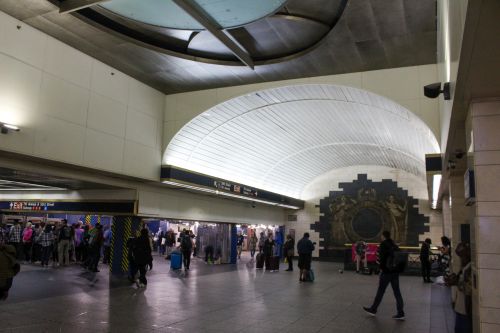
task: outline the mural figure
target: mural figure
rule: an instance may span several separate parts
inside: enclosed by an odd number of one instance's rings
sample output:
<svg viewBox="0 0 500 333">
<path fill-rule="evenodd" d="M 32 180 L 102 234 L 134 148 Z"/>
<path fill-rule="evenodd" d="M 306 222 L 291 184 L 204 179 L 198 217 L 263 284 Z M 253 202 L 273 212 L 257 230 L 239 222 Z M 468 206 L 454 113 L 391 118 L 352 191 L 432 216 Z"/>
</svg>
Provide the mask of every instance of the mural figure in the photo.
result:
<svg viewBox="0 0 500 333">
<path fill-rule="evenodd" d="M 360 188 L 358 192 L 358 200 L 361 201 L 376 201 L 376 190 L 373 188 Z"/>
<path fill-rule="evenodd" d="M 333 218 L 332 225 L 331 234 L 331 238 L 335 243 L 343 245 L 346 241 L 346 237 L 344 225 L 344 218 L 348 211 L 356 204 L 355 200 L 345 195 L 342 195 L 329 204 L 329 208 Z"/>
<path fill-rule="evenodd" d="M 407 201 L 405 201 L 404 206 L 399 205 L 396 201 L 395 195 L 390 194 L 388 197 L 387 201 L 384 202 L 384 206 L 388 209 L 391 214 L 392 220 L 391 234 L 394 235 L 394 240 L 397 242 L 401 242 L 406 240 L 407 228 Z"/>
</svg>

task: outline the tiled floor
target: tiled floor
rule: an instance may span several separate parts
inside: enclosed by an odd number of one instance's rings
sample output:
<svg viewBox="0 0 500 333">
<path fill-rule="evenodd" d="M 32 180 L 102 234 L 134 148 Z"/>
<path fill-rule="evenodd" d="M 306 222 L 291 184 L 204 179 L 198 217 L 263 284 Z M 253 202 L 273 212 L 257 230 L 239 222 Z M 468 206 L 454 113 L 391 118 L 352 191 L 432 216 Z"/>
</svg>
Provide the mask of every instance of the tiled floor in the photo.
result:
<svg viewBox="0 0 500 333">
<path fill-rule="evenodd" d="M 317 280 L 313 283 L 298 284 L 298 272 L 287 272 L 283 271 L 272 273 L 255 270 L 248 258 L 235 265 L 206 266 L 201 260 L 195 259 L 192 264 L 192 269 L 188 276 L 169 271 L 168 262 L 156 257 L 154 270 L 148 274 L 149 283 L 147 289 L 139 289 L 122 282 L 109 281 L 103 266 L 96 280 L 93 274 L 83 272 L 78 266 L 61 269 L 44 270 L 25 267 L 15 280 L 9 300 L 0 304 L 0 332 L 217 332 L 339 332 L 359 332 L 368 333 L 403 332 L 426 333 L 431 332 L 431 311 L 443 311 L 448 302 L 431 301 L 431 288 L 439 298 L 446 297 L 440 286 L 425 285 L 416 277 L 401 277 L 401 283 L 407 317 L 405 322 L 394 321 L 391 317 L 395 312 L 395 300 L 389 287 L 376 318 L 367 317 L 360 307 L 370 304 L 376 291 L 377 277 L 360 275 L 351 272 L 339 273 L 340 264 L 313 262 Z M 447 326 L 441 323 L 433 328 L 440 328 L 440 333 L 447 333 Z"/>
</svg>

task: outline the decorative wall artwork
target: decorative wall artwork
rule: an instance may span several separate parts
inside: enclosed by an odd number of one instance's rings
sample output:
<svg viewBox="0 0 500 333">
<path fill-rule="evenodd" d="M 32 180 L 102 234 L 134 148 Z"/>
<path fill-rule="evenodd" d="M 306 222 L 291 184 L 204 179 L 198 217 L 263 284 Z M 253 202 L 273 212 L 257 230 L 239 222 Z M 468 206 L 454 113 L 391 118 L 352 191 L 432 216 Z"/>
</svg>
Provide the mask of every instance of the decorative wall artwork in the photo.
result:
<svg viewBox="0 0 500 333">
<path fill-rule="evenodd" d="M 418 200 L 412 197 L 393 180 L 385 179 L 380 182 L 375 182 L 368 179 L 366 174 L 359 174 L 357 179 L 350 183 L 339 183 L 340 191 L 331 191 L 328 197 L 321 199 L 319 204 L 320 212 L 320 220 L 311 225 L 311 229 L 319 233 L 322 240 L 320 244 L 320 258 L 343 258 L 346 243 L 351 243 L 361 240 L 368 242 L 380 242 L 383 230 L 389 230 L 394 240 L 401 245 L 418 246 L 419 235 L 429 231 L 429 219 L 418 212 Z"/>
</svg>

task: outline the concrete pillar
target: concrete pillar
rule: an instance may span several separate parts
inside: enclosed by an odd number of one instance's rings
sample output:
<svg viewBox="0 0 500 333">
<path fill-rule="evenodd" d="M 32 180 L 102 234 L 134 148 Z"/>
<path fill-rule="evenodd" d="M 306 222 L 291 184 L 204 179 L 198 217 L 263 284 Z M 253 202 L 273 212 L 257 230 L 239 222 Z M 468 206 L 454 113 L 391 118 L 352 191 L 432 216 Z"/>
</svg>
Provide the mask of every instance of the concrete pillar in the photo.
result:
<svg viewBox="0 0 500 333">
<path fill-rule="evenodd" d="M 500 332 L 500 202 L 500 101 L 491 101 L 489 102 L 476 102 L 471 104 L 474 157 L 474 170 L 476 190 L 476 202 L 475 206 L 476 214 L 473 233 L 475 240 L 474 276 L 477 288 L 474 303 L 479 308 L 476 309 L 479 322 L 475 322 L 476 331 L 483 333 Z"/>
<path fill-rule="evenodd" d="M 443 197 L 442 202 L 442 216 L 443 222 L 442 235 L 444 235 L 450 238 L 451 238 L 452 234 L 452 221 L 451 214 L 450 199 L 448 195 L 447 195 Z M 436 241 L 440 241 L 437 238 Z"/>
<path fill-rule="evenodd" d="M 110 256 L 110 274 L 117 276 L 123 276 L 128 272 L 129 266 L 128 255 L 127 240 L 132 236 L 137 236 L 136 233 L 141 229 L 141 219 L 137 217 L 127 216 L 116 216 L 113 218 L 112 229 L 111 251 Z"/>
</svg>

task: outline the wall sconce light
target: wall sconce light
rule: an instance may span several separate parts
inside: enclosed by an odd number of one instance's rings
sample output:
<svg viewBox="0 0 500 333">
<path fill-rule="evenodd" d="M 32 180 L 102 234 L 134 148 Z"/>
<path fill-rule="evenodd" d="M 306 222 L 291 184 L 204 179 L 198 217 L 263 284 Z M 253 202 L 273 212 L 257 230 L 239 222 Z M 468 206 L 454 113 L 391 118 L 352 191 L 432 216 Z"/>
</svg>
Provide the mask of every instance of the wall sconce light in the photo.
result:
<svg viewBox="0 0 500 333">
<path fill-rule="evenodd" d="M 9 124 L 4 123 L 0 123 L 0 130 L 1 134 L 7 134 L 10 132 L 8 131 L 13 131 L 17 132 L 20 131 L 20 128 L 17 126 Z"/>
<path fill-rule="evenodd" d="M 446 81 L 443 85 L 443 89 L 441 91 L 441 82 L 436 82 L 438 83 L 435 83 L 424 86 L 424 95 L 429 98 L 437 98 L 442 92 L 445 100 L 450 100 L 451 97 L 450 92 L 450 83 Z"/>
</svg>

